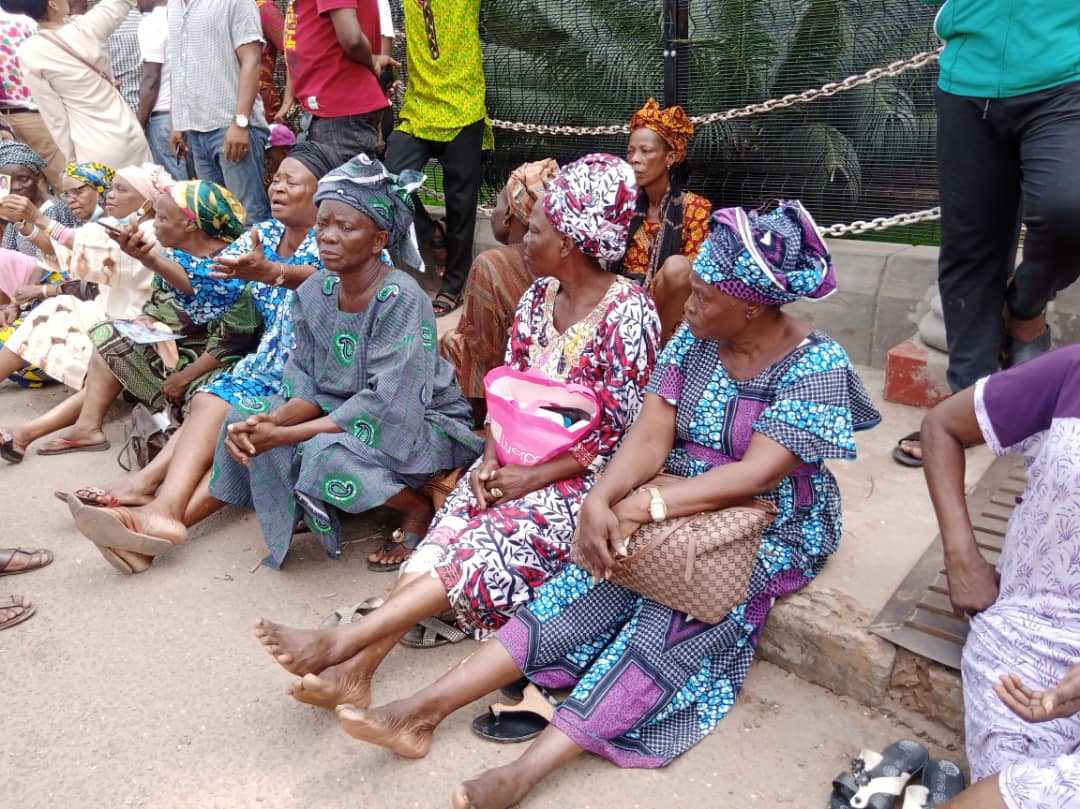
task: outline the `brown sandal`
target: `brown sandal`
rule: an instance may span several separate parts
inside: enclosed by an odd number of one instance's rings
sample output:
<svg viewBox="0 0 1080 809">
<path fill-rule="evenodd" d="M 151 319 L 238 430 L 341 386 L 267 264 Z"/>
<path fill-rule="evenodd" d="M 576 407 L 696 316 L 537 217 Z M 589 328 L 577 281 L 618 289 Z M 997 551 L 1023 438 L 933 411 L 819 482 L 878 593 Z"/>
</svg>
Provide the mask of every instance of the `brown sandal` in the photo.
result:
<svg viewBox="0 0 1080 809">
<path fill-rule="evenodd" d="M 16 609 L 20 610 L 15 616 L 4 621 L 0 622 L 0 630 L 9 628 L 24 621 L 30 617 L 35 613 L 36 609 L 30 602 L 29 604 L 24 596 L 13 596 L 15 595 L 4 598 L 0 598 L 0 611 L 11 609 Z"/>
<path fill-rule="evenodd" d="M 34 550 L 28 550 L 20 548 L 0 548 L 0 576 L 19 574 L 41 568 L 53 562 L 53 557 L 50 551 L 42 549 Z M 12 570 L 7 569 L 18 553 L 30 559 L 25 566 Z"/>
</svg>

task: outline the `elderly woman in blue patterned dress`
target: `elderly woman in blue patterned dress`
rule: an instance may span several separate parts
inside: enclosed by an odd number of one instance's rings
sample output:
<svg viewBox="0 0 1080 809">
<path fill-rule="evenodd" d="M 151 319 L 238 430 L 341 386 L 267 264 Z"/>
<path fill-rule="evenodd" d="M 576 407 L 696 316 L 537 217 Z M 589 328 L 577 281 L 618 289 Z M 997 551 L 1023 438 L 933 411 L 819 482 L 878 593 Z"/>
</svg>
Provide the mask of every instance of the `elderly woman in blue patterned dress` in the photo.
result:
<svg viewBox="0 0 1080 809">
<path fill-rule="evenodd" d="M 321 268 L 313 228 L 317 211 L 313 200 L 318 178 L 333 167 L 327 151 L 314 143 L 297 146 L 281 164 L 270 188 L 272 218 L 255 226 L 219 254 L 214 272 L 209 268 L 176 281 L 178 298 L 194 321 L 216 320 L 247 297 L 262 323 L 262 337 L 257 348 L 196 393 L 185 421 L 163 450 L 147 467 L 128 477 L 102 487 L 88 486 L 75 490 L 68 500 L 81 529 L 100 546 L 119 534 L 123 544 L 145 549 L 145 543 L 131 536 L 152 536 L 178 543 L 186 540 L 186 529 L 220 508 L 223 503 L 209 494 L 209 472 L 220 429 L 231 407 L 242 398 L 274 395 L 279 392 L 282 372 L 295 341 L 289 312 L 295 289 Z M 148 570 L 153 555 L 115 546 L 105 557 L 124 574 Z M 106 513 L 102 517 L 87 510 L 95 507 Z"/>
<path fill-rule="evenodd" d="M 854 431 L 877 424 L 879 417 L 840 345 L 783 313 L 782 305 L 803 298 L 821 298 L 835 288 L 830 258 L 808 214 L 795 202 L 764 216 L 727 208 L 713 215 L 713 229 L 695 261 L 685 321 L 667 345 L 652 376 L 641 416 L 583 507 L 575 542 L 581 544 L 590 570 L 570 564 L 480 650 L 439 681 L 411 698 L 372 711 L 339 705 L 338 717 L 349 734 L 412 758 L 427 755 L 434 728 L 454 710 L 524 674 L 539 685 L 574 689 L 549 725 L 519 760 L 456 787 L 452 806 L 493 809 L 515 805 L 547 774 L 586 750 L 626 767 L 663 767 L 710 732 L 731 708 L 744 680 L 773 599 L 806 586 L 837 548 L 841 533 L 839 490 L 823 461 L 855 456 Z M 776 504 L 780 516 L 765 533 L 745 599 L 718 624 L 705 624 L 604 579 L 624 538 L 650 519 L 651 493 L 638 488 L 663 469 L 684 478 L 661 491 L 669 518 L 723 508 L 757 495 Z"/>
<path fill-rule="evenodd" d="M 456 381 L 453 367 L 438 354 L 434 316 L 428 296 L 411 277 L 382 260 L 383 249 L 402 250 L 413 264 L 411 193 L 424 178 L 414 171 L 393 178 L 380 163 L 361 154 L 321 179 L 314 199 L 319 205 L 316 234 L 324 269 L 299 288 L 292 310 L 296 346 L 285 370 L 281 397 L 242 397 L 227 420 L 227 427 L 216 453 L 210 491 L 216 498 L 256 510 L 270 553 L 264 563 L 278 569 L 286 556 L 298 517 L 302 516 L 331 557 L 342 554 L 338 510 L 357 513 L 384 505 L 402 513 L 402 531 L 423 536 L 434 513 L 430 498 L 420 490 L 435 474 L 472 463 L 483 443 L 471 430 L 471 410 Z"/>
</svg>

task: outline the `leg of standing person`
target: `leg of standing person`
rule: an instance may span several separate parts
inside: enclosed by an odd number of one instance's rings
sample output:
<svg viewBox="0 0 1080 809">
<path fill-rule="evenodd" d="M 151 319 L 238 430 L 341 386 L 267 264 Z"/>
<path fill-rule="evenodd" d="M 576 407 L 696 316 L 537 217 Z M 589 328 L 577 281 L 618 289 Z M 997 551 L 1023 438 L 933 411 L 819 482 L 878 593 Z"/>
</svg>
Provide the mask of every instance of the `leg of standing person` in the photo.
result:
<svg viewBox="0 0 1080 809">
<path fill-rule="evenodd" d="M 1013 366 L 1049 349 L 1050 341 L 1045 322 L 1045 308 L 1056 294 L 1080 277 L 1080 169 L 1080 139 L 1076 136 L 1080 123 L 1080 82 L 1071 82 L 1062 86 L 1004 101 L 1015 108 L 1020 138 L 1024 222 L 1027 228 L 1023 248 L 1023 260 L 1017 268 L 1008 289 L 1009 338 L 1006 343 L 1006 361 Z"/>
<path fill-rule="evenodd" d="M 269 202 L 263 182 L 264 161 L 267 131 L 256 127 L 249 127 L 249 149 L 243 160 L 235 163 L 226 159 L 222 150 L 226 128 L 209 132 L 187 132 L 189 143 L 199 179 L 219 184 L 228 189 L 244 206 L 246 215 L 245 224 L 249 226 L 270 219 Z"/>
<path fill-rule="evenodd" d="M 446 224 L 447 264 L 440 294 L 456 300 L 460 299 L 472 262 L 478 197 L 482 179 L 482 150 L 485 122 L 481 120 L 463 128 L 453 140 L 443 145 L 438 156 L 444 172 L 444 190 L 446 198 Z"/>
<path fill-rule="evenodd" d="M 386 143 L 384 164 L 389 172 L 397 174 L 405 170 L 422 171 L 432 156 L 432 144 L 428 141 L 421 140 L 399 129 L 392 132 Z M 422 243 L 430 241 L 434 230 L 434 223 L 418 196 L 413 194 L 417 238 Z"/>
<path fill-rule="evenodd" d="M 381 112 L 327 118 L 312 116 L 307 133 L 307 139 L 333 150 L 339 162 L 344 163 L 361 152 L 375 159 L 379 141 L 379 133 L 377 127 L 380 123 L 381 116 Z"/>
<path fill-rule="evenodd" d="M 57 190 L 60 186 L 60 181 L 68 161 L 55 144 L 40 114 L 32 111 L 21 111 L 0 114 L 0 122 L 10 127 L 17 139 L 29 146 L 45 160 L 46 166 L 44 173 L 50 184 Z"/>
<path fill-rule="evenodd" d="M 1017 146 L 1010 134 L 1010 121 L 1001 101 L 963 97 L 937 90 L 939 187 L 942 212 L 938 284 L 941 294 L 949 353 L 948 381 L 952 391 L 959 391 L 997 370 L 1007 281 L 1014 264 L 1019 222 L 1020 190 L 1020 167 Z"/>
<path fill-rule="evenodd" d="M 146 127 L 146 137 L 155 163 L 163 167 L 174 180 L 181 181 L 192 179 L 188 172 L 187 162 L 183 157 L 178 162 L 169 142 L 171 128 L 170 115 L 168 111 L 152 113 Z"/>
<path fill-rule="evenodd" d="M 246 213 L 245 224 L 248 226 L 271 219 L 271 211 L 264 181 L 265 165 L 265 149 L 268 138 L 268 130 L 253 126 L 249 128 L 249 149 L 243 159 L 237 162 L 228 161 L 221 154 L 220 165 L 225 180 L 224 184 L 243 205 Z M 221 130 L 221 141 L 223 141 L 225 130 Z M 219 143 L 219 155 L 221 150 Z"/>
</svg>

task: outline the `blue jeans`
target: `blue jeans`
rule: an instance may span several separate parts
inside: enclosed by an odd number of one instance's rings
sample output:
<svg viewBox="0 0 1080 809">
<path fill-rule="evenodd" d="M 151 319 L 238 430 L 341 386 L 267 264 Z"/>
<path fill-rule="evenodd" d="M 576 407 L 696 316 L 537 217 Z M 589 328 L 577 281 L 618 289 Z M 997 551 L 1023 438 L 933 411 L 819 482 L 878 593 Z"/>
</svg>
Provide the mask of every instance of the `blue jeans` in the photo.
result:
<svg viewBox="0 0 1080 809">
<path fill-rule="evenodd" d="M 193 164 L 189 155 L 178 163 L 170 145 L 170 113 L 166 111 L 152 113 L 147 124 L 145 132 L 154 162 L 164 168 L 176 181 L 183 181 L 191 179 L 195 176 Z"/>
<path fill-rule="evenodd" d="M 268 139 L 268 130 L 252 126 L 249 130 L 249 151 L 241 161 L 233 162 L 226 159 L 223 153 L 223 141 L 228 127 L 208 132 L 187 131 L 186 135 L 199 179 L 216 183 L 225 187 L 241 202 L 246 212 L 245 224 L 249 226 L 271 218 L 271 210 L 264 183 L 265 146 Z"/>
</svg>

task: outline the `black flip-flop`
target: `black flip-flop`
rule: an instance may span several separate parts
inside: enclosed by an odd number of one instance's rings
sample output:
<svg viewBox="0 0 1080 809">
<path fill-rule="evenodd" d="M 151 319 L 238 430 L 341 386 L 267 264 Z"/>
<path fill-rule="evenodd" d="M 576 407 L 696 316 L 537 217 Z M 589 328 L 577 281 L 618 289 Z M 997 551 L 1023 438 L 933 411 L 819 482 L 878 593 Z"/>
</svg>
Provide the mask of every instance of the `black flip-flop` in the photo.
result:
<svg viewBox="0 0 1080 809">
<path fill-rule="evenodd" d="M 964 790 L 966 785 L 963 773 L 955 762 L 944 759 L 930 759 L 923 768 L 921 784 L 906 787 L 904 805 L 905 809 L 910 806 L 916 809 L 936 809 L 956 797 Z"/>
<path fill-rule="evenodd" d="M 919 431 L 916 431 L 898 440 L 897 445 L 893 451 L 893 458 L 899 463 L 908 467 L 919 468 L 923 467 L 923 460 L 912 455 L 904 450 L 901 445 L 904 442 L 921 440 L 921 435 Z"/>
<path fill-rule="evenodd" d="M 475 718 L 471 726 L 474 733 L 487 740 L 503 744 L 526 742 L 536 737 L 549 725 L 551 717 L 558 703 L 546 690 L 531 684 L 524 689 L 521 701 L 514 705 L 492 704 L 486 713 Z"/>
<path fill-rule="evenodd" d="M 22 462 L 26 454 L 18 451 L 14 447 L 13 438 L 5 433 L 0 432 L 0 436 L 3 440 L 0 444 L 0 458 L 11 464 L 17 464 Z"/>
<path fill-rule="evenodd" d="M 388 554 L 400 547 L 407 549 L 410 553 L 416 549 L 424 538 L 415 532 L 406 532 L 399 528 L 394 531 L 389 538 L 384 540 L 379 553 Z M 405 560 L 391 563 L 374 562 L 368 559 L 367 564 L 368 569 L 374 572 L 393 572 L 399 569 Z"/>
<path fill-rule="evenodd" d="M 908 780 L 923 769 L 929 759 L 927 749 L 917 742 L 910 740 L 901 740 L 892 744 L 880 753 L 867 750 L 862 751 L 852 760 L 850 768 L 836 777 L 833 782 L 833 791 L 828 804 L 828 809 L 892 809 L 897 797 L 903 793 Z"/>
</svg>

